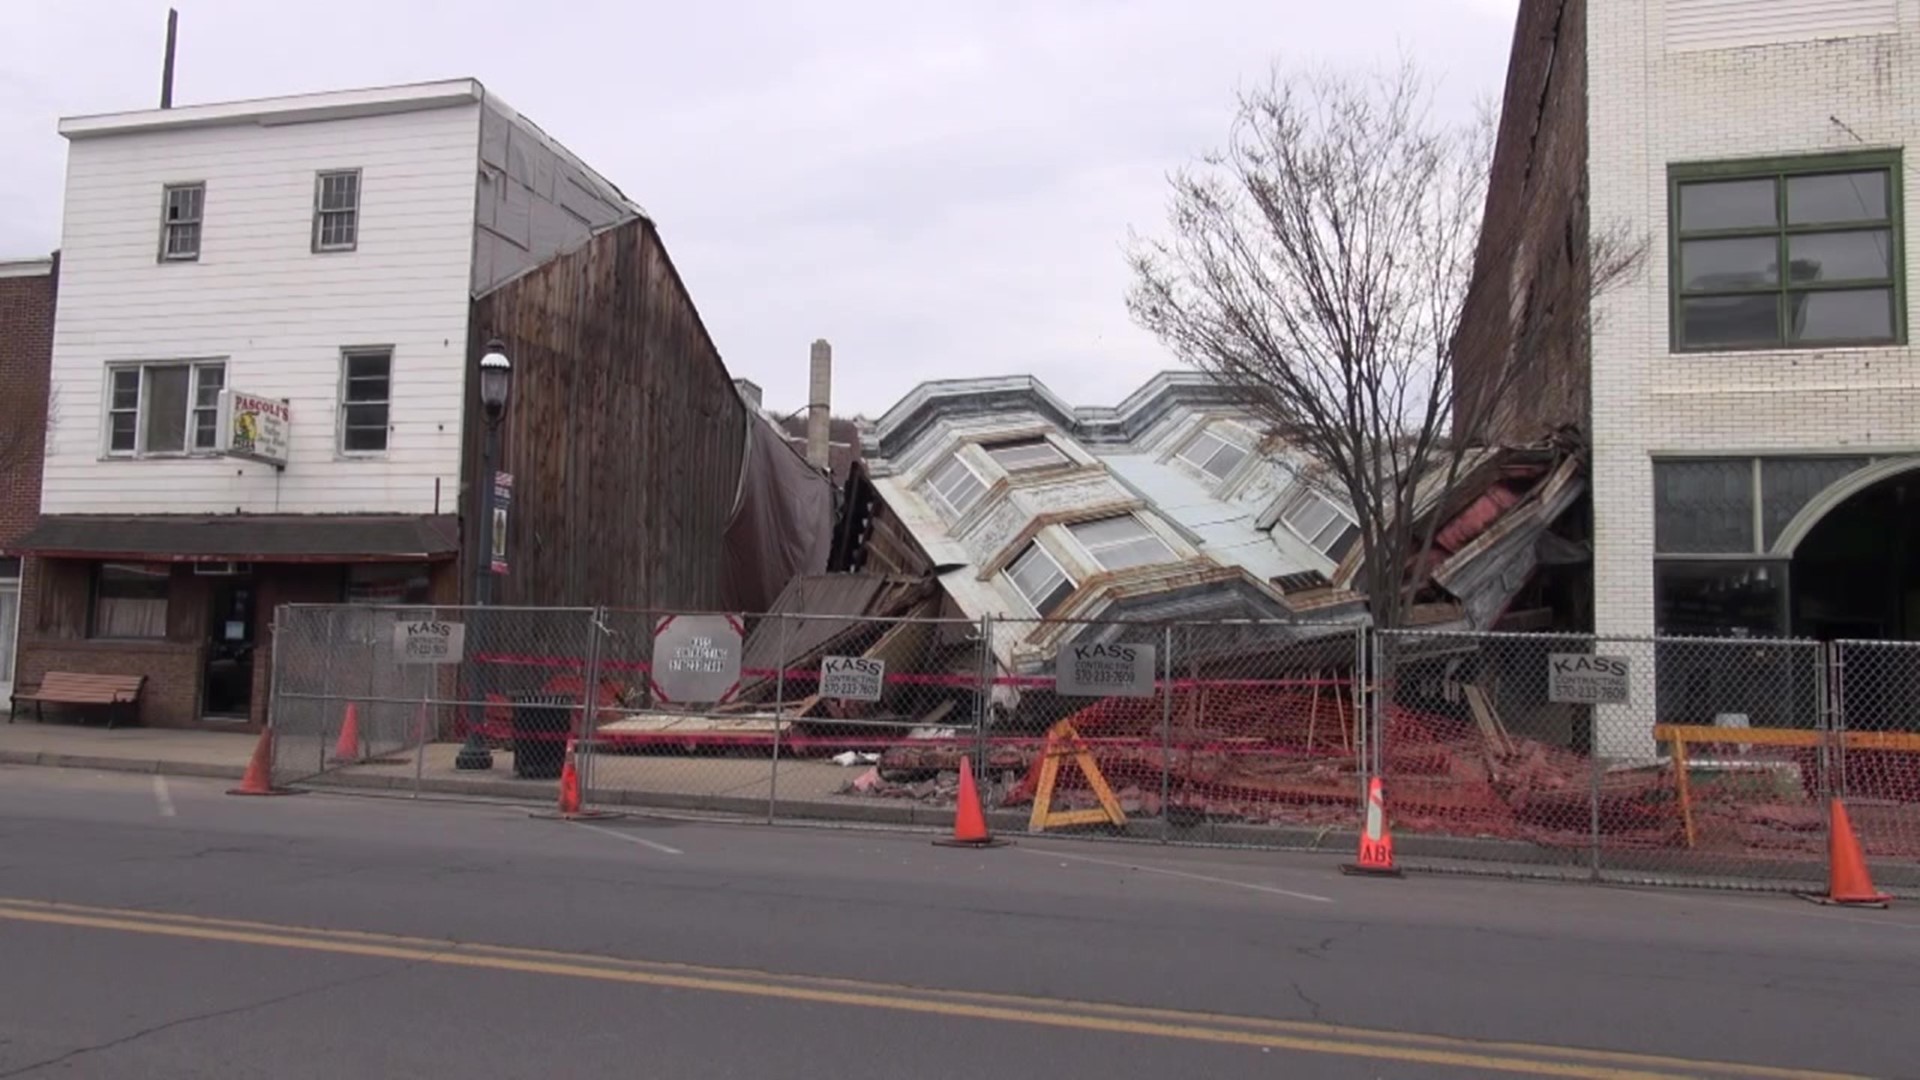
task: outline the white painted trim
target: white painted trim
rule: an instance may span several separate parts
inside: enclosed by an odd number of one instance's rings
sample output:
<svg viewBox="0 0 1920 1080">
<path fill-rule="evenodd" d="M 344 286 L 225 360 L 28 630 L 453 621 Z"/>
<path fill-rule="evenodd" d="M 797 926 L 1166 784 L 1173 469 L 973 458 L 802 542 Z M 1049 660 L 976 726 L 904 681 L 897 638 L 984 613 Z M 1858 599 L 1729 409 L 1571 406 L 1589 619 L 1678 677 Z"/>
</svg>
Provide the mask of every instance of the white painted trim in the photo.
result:
<svg viewBox="0 0 1920 1080">
<path fill-rule="evenodd" d="M 265 98 L 171 108 L 65 117 L 58 122 L 58 132 L 69 140 L 151 131 L 255 124 L 267 126 L 336 120 L 437 109 L 479 103 L 483 90 L 476 78 Z"/>
<path fill-rule="evenodd" d="M 1767 554 L 1792 558 L 1797 548 L 1824 518 L 1855 495 L 1884 481 L 1908 472 L 1920 470 L 1920 457 L 1887 458 L 1874 462 L 1836 481 L 1811 500 L 1790 520 Z"/>
<path fill-rule="evenodd" d="M 52 274 L 53 262 L 52 257 L 35 257 L 18 259 L 0 260 L 0 278 L 20 278 L 46 276 Z"/>
</svg>

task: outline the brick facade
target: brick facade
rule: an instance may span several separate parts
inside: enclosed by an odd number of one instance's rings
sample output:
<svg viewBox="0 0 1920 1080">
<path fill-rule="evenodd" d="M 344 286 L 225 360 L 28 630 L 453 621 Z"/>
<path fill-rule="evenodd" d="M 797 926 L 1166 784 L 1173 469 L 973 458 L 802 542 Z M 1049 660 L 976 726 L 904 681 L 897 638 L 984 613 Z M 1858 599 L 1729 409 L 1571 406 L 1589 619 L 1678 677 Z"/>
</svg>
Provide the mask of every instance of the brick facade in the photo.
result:
<svg viewBox="0 0 1920 1080">
<path fill-rule="evenodd" d="M 0 437 L 0 549 L 25 532 L 37 519 L 40 505 L 41 473 L 45 446 L 44 433 L 47 427 L 48 391 L 58 273 L 57 264 L 46 273 L 0 274 L 0 432 L 15 433 Z"/>
</svg>

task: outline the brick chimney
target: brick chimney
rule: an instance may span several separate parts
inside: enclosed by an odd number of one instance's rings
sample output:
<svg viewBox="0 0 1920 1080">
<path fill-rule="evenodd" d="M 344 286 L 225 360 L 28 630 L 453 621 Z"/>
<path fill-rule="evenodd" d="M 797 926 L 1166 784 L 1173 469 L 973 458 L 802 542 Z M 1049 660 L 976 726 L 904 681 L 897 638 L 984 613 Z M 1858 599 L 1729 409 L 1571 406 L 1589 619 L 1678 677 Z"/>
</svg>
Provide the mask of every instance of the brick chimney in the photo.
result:
<svg viewBox="0 0 1920 1080">
<path fill-rule="evenodd" d="M 831 371 L 831 345 L 824 339 L 818 339 L 811 345 L 807 430 L 807 462 L 817 469 L 826 470 L 830 465 L 829 431 L 830 427 Z"/>
</svg>

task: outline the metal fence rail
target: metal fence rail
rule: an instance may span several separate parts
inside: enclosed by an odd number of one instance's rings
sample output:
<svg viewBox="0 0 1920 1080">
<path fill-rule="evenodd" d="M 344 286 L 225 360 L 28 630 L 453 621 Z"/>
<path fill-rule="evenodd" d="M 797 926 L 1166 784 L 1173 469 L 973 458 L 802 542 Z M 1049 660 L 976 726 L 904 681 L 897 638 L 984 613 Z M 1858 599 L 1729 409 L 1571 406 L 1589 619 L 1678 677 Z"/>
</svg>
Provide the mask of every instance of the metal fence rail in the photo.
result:
<svg viewBox="0 0 1920 1080">
<path fill-rule="evenodd" d="M 570 744 L 587 806 L 715 812 L 763 819 L 948 827 L 964 761 L 973 771 L 993 828 L 1172 843 L 1348 850 L 1355 844 L 1370 777 L 1381 777 L 1400 862 L 1415 867 L 1614 881 L 1675 881 L 1743 888 L 1812 888 L 1823 882 L 1831 800 L 1844 798 L 1878 884 L 1895 893 L 1920 893 L 1920 643 L 1654 638 L 1368 630 L 1352 624 L 1244 621 L 1158 623 L 715 614 L 624 610 L 287 605 L 276 612 L 273 685 L 274 781 L 551 798 Z M 471 768 L 480 745 L 497 755 L 489 768 Z"/>
</svg>

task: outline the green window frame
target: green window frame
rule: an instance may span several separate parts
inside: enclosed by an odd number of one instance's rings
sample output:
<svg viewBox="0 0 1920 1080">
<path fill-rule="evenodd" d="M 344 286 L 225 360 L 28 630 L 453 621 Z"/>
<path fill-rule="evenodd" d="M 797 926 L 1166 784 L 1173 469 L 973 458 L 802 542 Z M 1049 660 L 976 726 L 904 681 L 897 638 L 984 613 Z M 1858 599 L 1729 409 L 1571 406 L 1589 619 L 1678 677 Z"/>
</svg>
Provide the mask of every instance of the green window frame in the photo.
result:
<svg viewBox="0 0 1920 1080">
<path fill-rule="evenodd" d="M 1669 239 L 1670 342 L 1673 352 L 1753 351 L 1903 345 L 1907 341 L 1901 159 L 1898 149 L 1786 158 L 1671 164 L 1669 168 Z M 1821 277 L 1822 262 L 1835 264 L 1838 276 Z M 1881 200 L 1875 205 L 1875 174 Z"/>
</svg>

